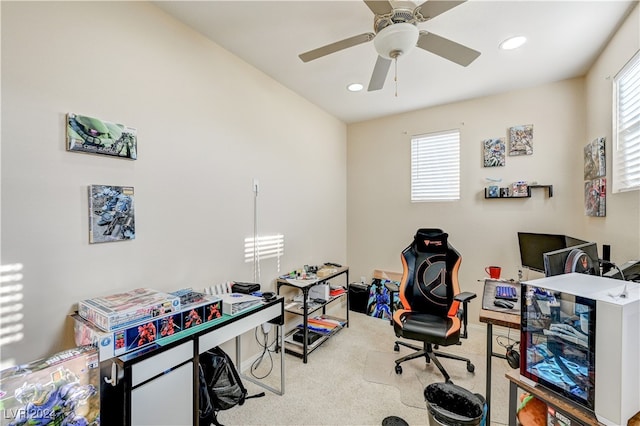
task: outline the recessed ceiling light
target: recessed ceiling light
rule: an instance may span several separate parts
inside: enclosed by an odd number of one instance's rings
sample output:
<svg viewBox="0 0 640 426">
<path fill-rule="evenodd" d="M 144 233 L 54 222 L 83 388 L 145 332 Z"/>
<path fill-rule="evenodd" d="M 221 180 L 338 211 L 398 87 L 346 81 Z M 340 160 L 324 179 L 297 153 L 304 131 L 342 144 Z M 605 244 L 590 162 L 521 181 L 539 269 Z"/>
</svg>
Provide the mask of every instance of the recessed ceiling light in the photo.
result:
<svg viewBox="0 0 640 426">
<path fill-rule="evenodd" d="M 520 47 L 524 44 L 525 44 L 527 40 L 526 37 L 522 36 L 515 36 L 507 39 L 500 43 L 499 47 L 504 50 L 512 50 Z"/>
<path fill-rule="evenodd" d="M 363 85 L 359 83 L 352 83 L 347 86 L 347 90 L 351 91 L 352 92 L 357 92 L 362 90 L 363 89 Z"/>
</svg>

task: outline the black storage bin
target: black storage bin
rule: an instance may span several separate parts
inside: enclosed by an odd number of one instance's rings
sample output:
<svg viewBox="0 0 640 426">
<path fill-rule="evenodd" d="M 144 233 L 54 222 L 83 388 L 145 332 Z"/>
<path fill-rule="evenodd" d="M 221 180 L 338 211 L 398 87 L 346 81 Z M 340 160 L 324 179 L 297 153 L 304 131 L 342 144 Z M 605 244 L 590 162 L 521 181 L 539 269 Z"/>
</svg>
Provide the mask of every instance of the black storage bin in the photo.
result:
<svg viewBox="0 0 640 426">
<path fill-rule="evenodd" d="M 459 426 L 482 425 L 484 422 L 485 408 L 485 400 L 481 395 L 472 393 L 466 389 L 451 383 L 433 383 L 425 388 L 424 394 L 428 410 L 429 422 L 430 426 Z"/>
<path fill-rule="evenodd" d="M 370 285 L 363 284 L 359 283 L 353 283 L 349 285 L 349 294 L 348 292 L 350 310 L 361 313 L 366 313 L 369 295 L 369 291 Z"/>
</svg>

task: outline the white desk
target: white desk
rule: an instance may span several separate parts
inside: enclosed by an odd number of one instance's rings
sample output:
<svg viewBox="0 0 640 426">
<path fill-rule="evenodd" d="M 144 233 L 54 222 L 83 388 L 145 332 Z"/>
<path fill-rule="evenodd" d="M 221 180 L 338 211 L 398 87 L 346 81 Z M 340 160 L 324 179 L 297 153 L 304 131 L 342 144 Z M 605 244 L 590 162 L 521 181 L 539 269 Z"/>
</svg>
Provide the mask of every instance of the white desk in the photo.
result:
<svg viewBox="0 0 640 426">
<path fill-rule="evenodd" d="M 198 380 L 199 374 L 198 363 L 199 355 L 216 346 L 235 338 L 236 348 L 236 366 L 240 371 L 241 360 L 241 335 L 246 332 L 267 322 L 278 325 L 279 346 L 283 348 L 284 298 L 279 298 L 234 316 L 226 315 L 205 327 L 195 329 L 193 333 L 179 336 L 169 343 L 156 344 L 136 352 L 101 362 L 101 423 L 107 425 L 198 426 L 199 390 Z M 266 389 L 280 395 L 284 394 L 284 353 L 280 352 L 280 389 L 273 388 L 251 377 L 243 375 L 243 379 L 253 382 Z M 105 382 L 104 378 L 111 378 L 114 365 L 117 379 L 115 385 Z"/>
</svg>

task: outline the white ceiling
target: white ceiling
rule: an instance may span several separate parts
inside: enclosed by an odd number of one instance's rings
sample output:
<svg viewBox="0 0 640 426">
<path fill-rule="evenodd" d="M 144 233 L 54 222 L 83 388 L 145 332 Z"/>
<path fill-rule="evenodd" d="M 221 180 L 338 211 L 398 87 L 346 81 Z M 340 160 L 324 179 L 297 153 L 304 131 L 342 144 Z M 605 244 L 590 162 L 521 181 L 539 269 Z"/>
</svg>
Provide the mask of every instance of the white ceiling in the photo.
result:
<svg viewBox="0 0 640 426">
<path fill-rule="evenodd" d="M 638 0 L 506 1 L 470 0 L 426 22 L 418 24 L 419 28 L 447 38 L 481 52 L 481 56 L 466 68 L 418 48 L 399 58 L 397 65 L 397 97 L 392 65 L 382 90 L 371 92 L 366 91 L 377 56 L 373 42 L 364 43 L 306 63 L 298 59 L 298 54 L 356 35 L 373 31 L 373 14 L 364 2 L 359 0 L 325 1 L 158 1 L 156 5 L 344 122 L 349 123 L 546 83 L 584 75 L 606 43 Z M 512 35 L 525 35 L 529 41 L 524 47 L 514 51 L 500 51 L 497 44 Z M 361 82 L 366 88 L 358 93 L 347 92 L 346 85 L 352 82 Z M 405 5 L 409 2 L 391 1 L 396 6 Z M 418 6 L 422 1 L 410 2 Z"/>
</svg>

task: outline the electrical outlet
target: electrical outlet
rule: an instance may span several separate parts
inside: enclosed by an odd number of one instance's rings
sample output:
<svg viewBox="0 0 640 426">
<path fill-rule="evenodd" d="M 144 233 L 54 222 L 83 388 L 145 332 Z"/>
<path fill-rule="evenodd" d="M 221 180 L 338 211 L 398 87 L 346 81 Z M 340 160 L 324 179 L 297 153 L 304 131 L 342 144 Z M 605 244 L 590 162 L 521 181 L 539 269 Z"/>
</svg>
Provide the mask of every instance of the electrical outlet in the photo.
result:
<svg viewBox="0 0 640 426">
<path fill-rule="evenodd" d="M 262 325 L 262 329 L 264 334 L 268 334 L 271 328 L 271 324 L 269 323 L 263 323 Z"/>
</svg>

